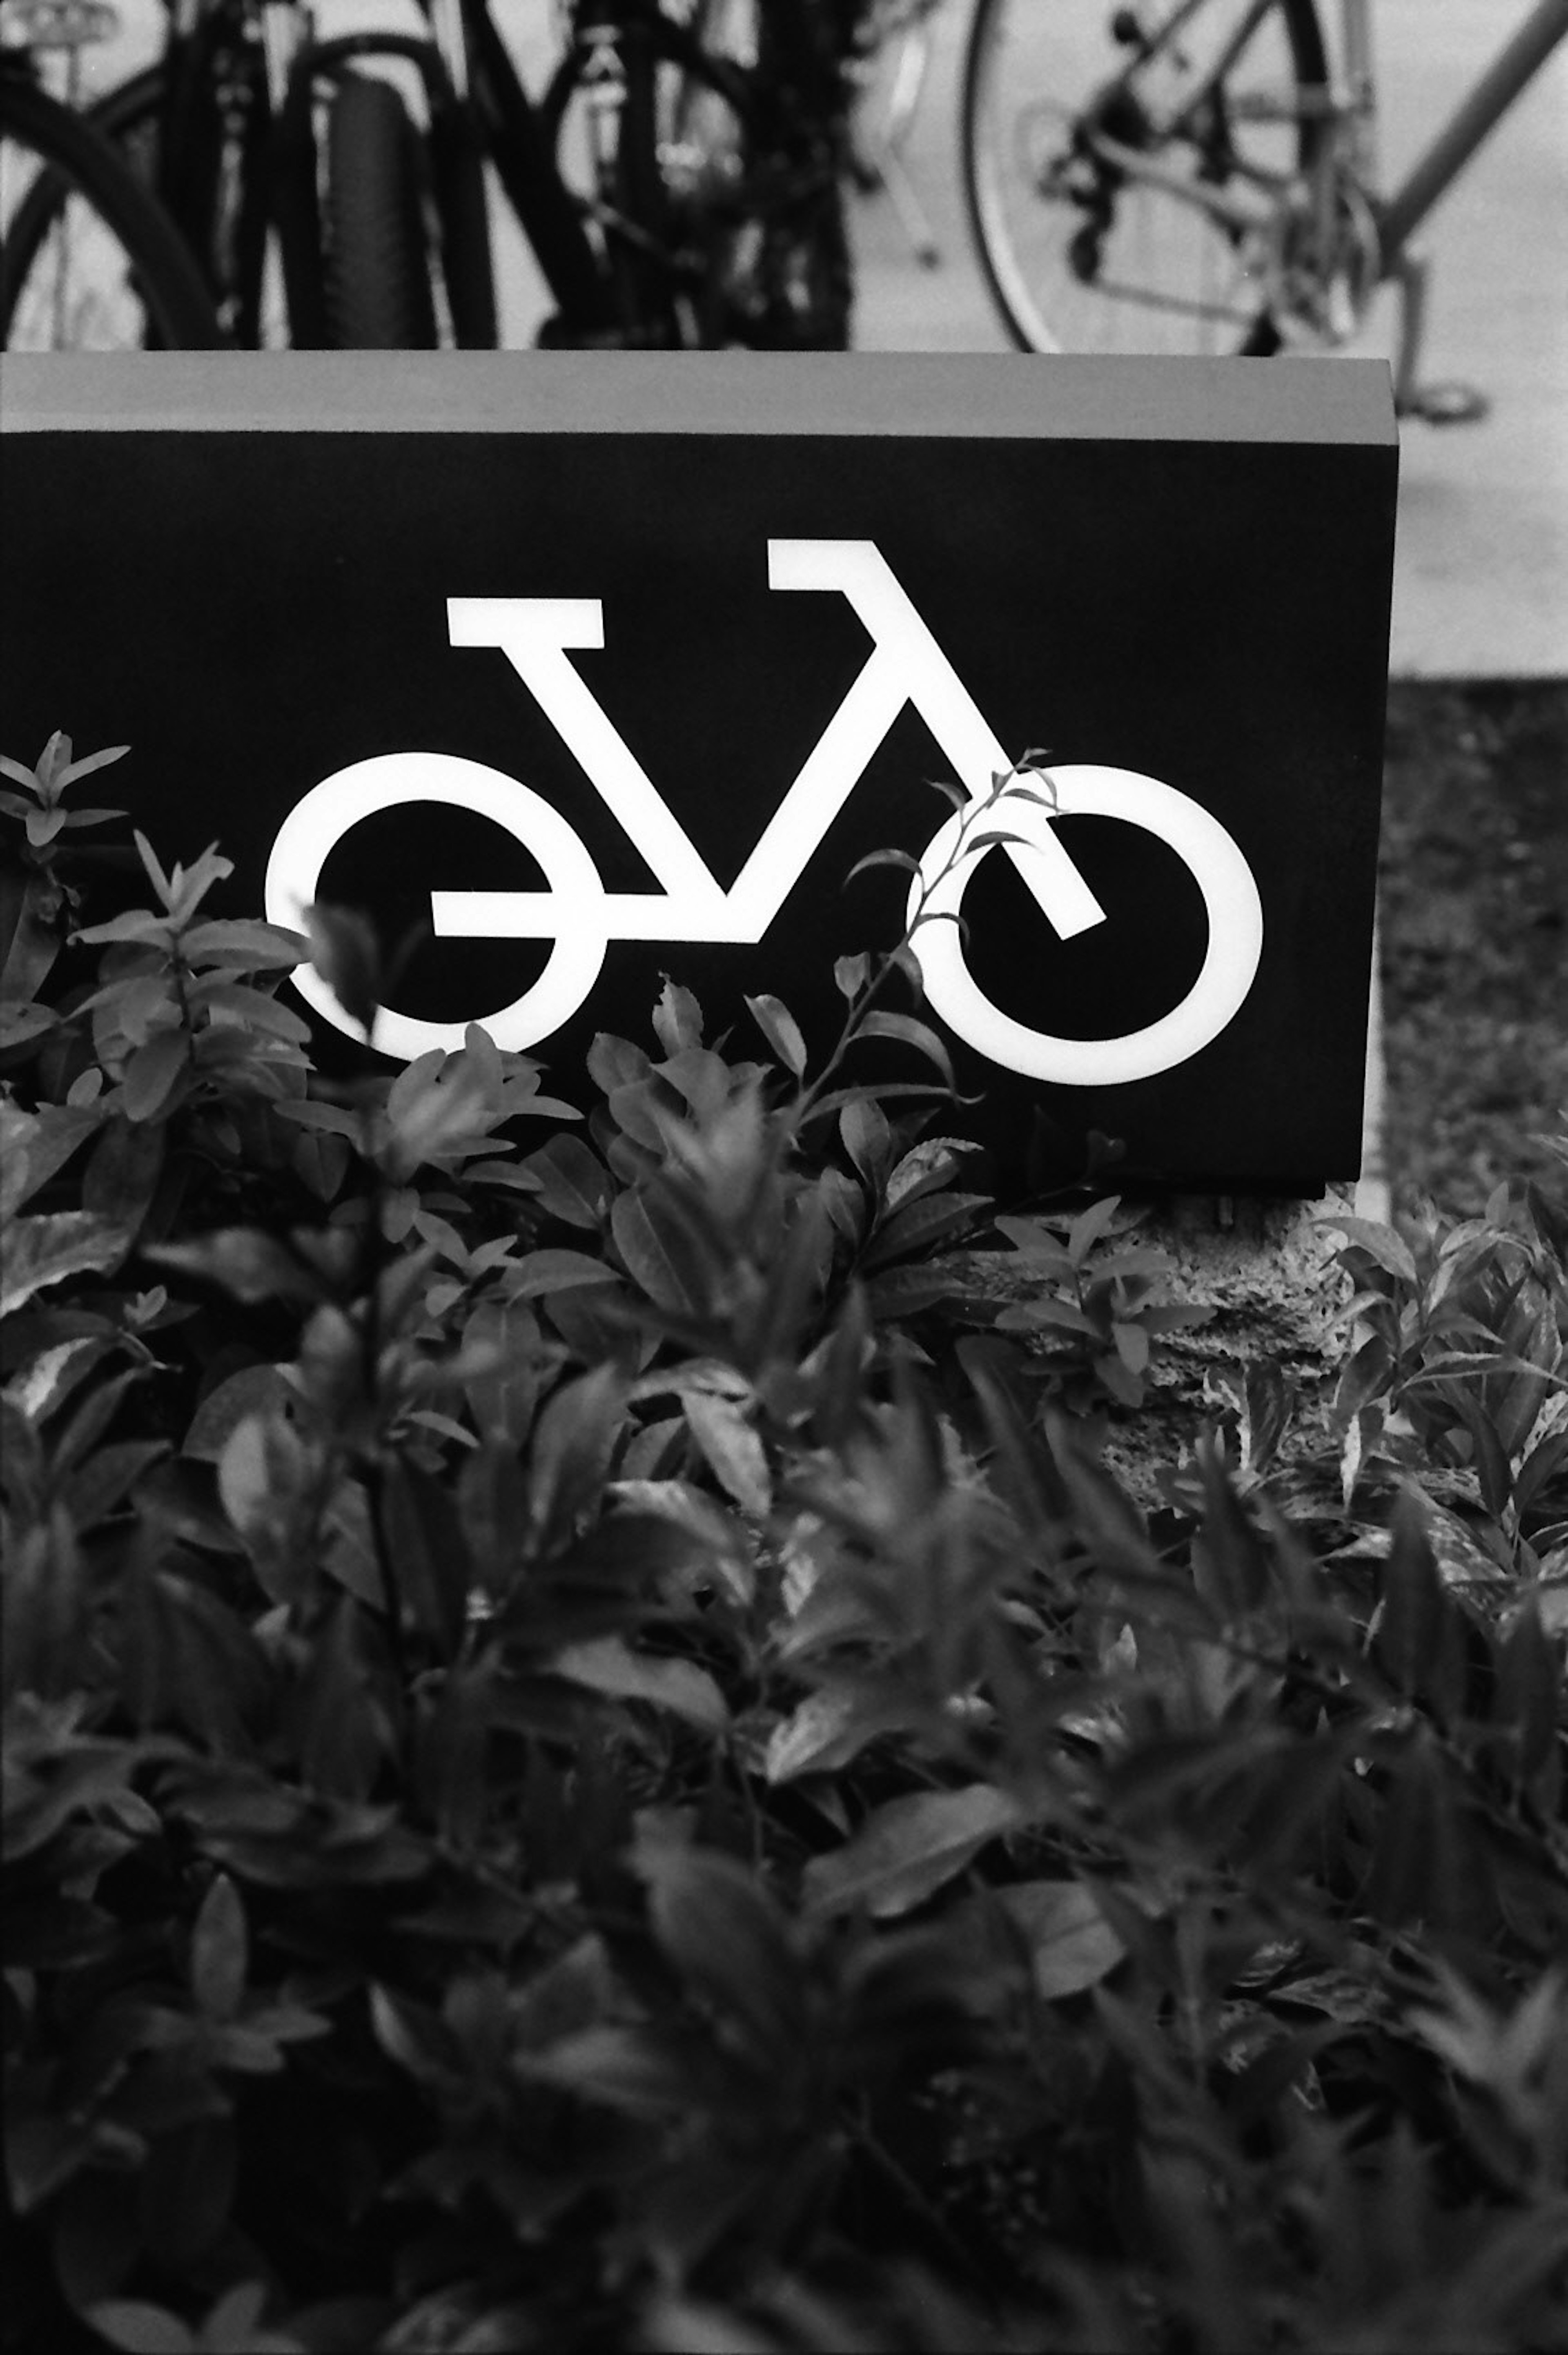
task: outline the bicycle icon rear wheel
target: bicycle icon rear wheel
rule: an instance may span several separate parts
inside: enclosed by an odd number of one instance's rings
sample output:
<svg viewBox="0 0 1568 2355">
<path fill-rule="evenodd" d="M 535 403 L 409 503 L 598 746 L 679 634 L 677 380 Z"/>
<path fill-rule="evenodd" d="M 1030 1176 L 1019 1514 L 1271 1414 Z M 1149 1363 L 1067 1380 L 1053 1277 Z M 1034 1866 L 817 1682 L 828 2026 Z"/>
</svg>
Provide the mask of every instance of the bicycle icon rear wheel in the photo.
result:
<svg viewBox="0 0 1568 2355">
<path fill-rule="evenodd" d="M 955 813 L 928 843 L 910 890 L 909 921 L 921 917 L 913 939 L 930 1005 L 950 1029 L 993 1062 L 1039 1081 L 1065 1085 L 1119 1085 L 1152 1076 L 1190 1059 L 1226 1028 L 1249 995 L 1261 956 L 1264 932 L 1261 900 L 1250 865 L 1228 831 L 1195 801 L 1162 782 L 1133 772 L 1089 764 L 1051 765 L 1052 808 L 1017 797 L 999 811 L 992 839 L 965 852 L 964 835 L 974 823 L 973 811 Z M 965 893 L 999 830 L 1026 838 L 1043 834 L 1055 817 L 1077 815 L 1114 818 L 1148 830 L 1176 851 L 1197 880 L 1208 922 L 1208 946 L 1197 978 L 1183 1000 L 1157 1021 L 1119 1037 L 1088 1039 L 1054 1036 L 1005 1013 L 977 986 L 965 958 L 962 909 Z"/>
</svg>

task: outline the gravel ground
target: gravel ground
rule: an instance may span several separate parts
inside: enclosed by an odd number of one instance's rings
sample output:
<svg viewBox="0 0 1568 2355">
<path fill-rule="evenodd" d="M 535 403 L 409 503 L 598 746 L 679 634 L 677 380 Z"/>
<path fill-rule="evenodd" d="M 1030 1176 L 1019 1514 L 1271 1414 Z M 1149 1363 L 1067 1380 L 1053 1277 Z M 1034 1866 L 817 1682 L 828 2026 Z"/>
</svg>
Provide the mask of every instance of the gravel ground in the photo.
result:
<svg viewBox="0 0 1568 2355">
<path fill-rule="evenodd" d="M 1388 1099 L 1386 1151 L 1396 1213 L 1429 1196 L 1445 1213 L 1475 1214 L 1499 1181 L 1542 1169 L 1551 1158 L 1540 1132 L 1568 1127 L 1568 680 L 1403 681 L 1390 686 L 1381 883 Z"/>
</svg>

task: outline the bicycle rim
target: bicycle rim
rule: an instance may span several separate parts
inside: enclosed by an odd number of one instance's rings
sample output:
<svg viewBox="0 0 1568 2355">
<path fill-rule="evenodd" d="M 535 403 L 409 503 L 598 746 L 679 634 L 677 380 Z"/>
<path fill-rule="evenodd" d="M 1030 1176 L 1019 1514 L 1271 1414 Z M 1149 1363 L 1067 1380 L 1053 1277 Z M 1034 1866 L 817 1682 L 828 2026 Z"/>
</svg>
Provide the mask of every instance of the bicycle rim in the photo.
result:
<svg viewBox="0 0 1568 2355">
<path fill-rule="evenodd" d="M 180 120 L 181 164 L 173 187 L 165 187 L 161 166 L 167 108 L 165 67 L 162 62 L 146 67 L 109 91 L 91 107 L 86 119 L 113 144 L 141 186 L 158 196 L 192 248 L 226 336 L 247 348 L 283 347 L 290 339 L 282 276 L 269 241 L 260 134 L 225 138 L 213 116 L 201 124 L 199 136 L 192 137 L 188 112 Z M 30 271 L 43 240 L 53 233 L 65 184 L 53 170 L 36 175 L 14 212 L 6 212 L 6 250 L 18 282 Z"/>
<path fill-rule="evenodd" d="M 196 264 L 165 215 L 102 133 L 18 75 L 7 73 L 0 84 L 0 333 L 8 350 L 130 350 L 162 347 L 211 348 L 226 341 Z"/>
<path fill-rule="evenodd" d="M 1013 341 L 1026 349 L 1211 355 L 1271 348 L 1264 262 L 1269 218 L 1293 180 L 1311 166 L 1325 129 L 1304 93 L 1323 88 L 1327 69 L 1313 0 L 1280 0 L 1259 13 L 1244 0 L 1210 0 L 1185 13 L 1166 1 L 1131 12 L 1106 0 L 979 0 L 970 28 L 963 89 L 962 155 L 966 204 L 983 272 Z M 1144 52 L 1115 37 L 1112 26 L 1136 16 L 1145 30 Z"/>
</svg>

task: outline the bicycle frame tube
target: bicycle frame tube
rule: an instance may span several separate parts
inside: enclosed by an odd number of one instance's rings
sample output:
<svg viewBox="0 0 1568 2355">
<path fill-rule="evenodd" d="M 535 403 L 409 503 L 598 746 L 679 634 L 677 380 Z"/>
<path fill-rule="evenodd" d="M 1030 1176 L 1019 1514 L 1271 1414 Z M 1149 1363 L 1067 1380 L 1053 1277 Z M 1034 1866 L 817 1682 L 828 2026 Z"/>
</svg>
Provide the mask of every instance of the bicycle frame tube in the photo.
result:
<svg viewBox="0 0 1568 2355">
<path fill-rule="evenodd" d="M 294 59 L 310 37 L 310 27 L 303 12 L 283 0 L 267 0 L 261 11 L 261 25 L 270 103 L 274 115 L 283 112 Z"/>
<path fill-rule="evenodd" d="M 1531 12 L 1378 213 L 1378 226 L 1385 276 L 1396 266 L 1402 250 L 1513 101 L 1568 33 L 1568 0 L 1538 0 Z"/>
<path fill-rule="evenodd" d="M 1376 77 L 1370 0 L 1342 0 L 1341 22 L 1342 64 L 1336 87 L 1328 92 L 1338 149 L 1364 191 L 1376 191 L 1380 183 L 1376 134 Z"/>
<path fill-rule="evenodd" d="M 475 72 L 475 95 L 485 128 L 487 150 L 507 200 L 526 233 L 563 320 L 586 332 L 609 331 L 614 325 L 613 295 L 571 195 L 563 185 L 538 112 L 523 88 L 485 0 L 461 0 Z"/>
<path fill-rule="evenodd" d="M 431 0 L 430 21 L 432 37 L 444 65 L 455 96 L 459 101 L 466 101 L 468 95 L 468 70 L 466 41 L 464 36 L 462 0 Z"/>
<path fill-rule="evenodd" d="M 1191 122 L 1208 103 L 1275 5 L 1276 0 L 1253 0 L 1202 82 L 1196 88 L 1170 125 L 1171 130 L 1185 133 Z M 1161 40 L 1170 37 L 1179 29 L 1180 17 L 1164 30 Z"/>
</svg>

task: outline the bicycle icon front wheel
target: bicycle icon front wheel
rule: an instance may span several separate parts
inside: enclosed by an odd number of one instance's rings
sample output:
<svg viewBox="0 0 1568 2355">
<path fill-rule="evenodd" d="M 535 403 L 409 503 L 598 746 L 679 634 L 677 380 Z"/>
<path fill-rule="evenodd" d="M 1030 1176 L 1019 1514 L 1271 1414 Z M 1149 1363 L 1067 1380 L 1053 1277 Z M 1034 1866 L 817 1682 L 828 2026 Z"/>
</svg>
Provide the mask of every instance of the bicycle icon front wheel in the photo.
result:
<svg viewBox="0 0 1568 2355">
<path fill-rule="evenodd" d="M 1264 922 L 1253 869 L 1229 832 L 1199 804 L 1165 783 L 1135 772 L 1090 764 L 1052 765 L 1048 774 L 1053 806 L 1019 796 L 1005 801 L 985 840 L 965 850 L 963 837 L 974 824 L 974 810 L 955 813 L 927 845 L 910 890 L 909 911 L 929 1004 L 951 1030 L 993 1062 L 1033 1079 L 1062 1085 L 1116 1085 L 1147 1078 L 1192 1058 L 1229 1025 L 1251 991 L 1262 953 Z M 1197 978 L 1182 1001 L 1158 1020 L 1119 1037 L 1091 1039 L 1055 1036 L 1008 1016 L 979 988 L 965 958 L 962 909 L 964 895 L 1001 827 L 1014 837 L 1041 838 L 1055 818 L 1081 815 L 1115 819 L 1148 830 L 1176 851 L 1198 883 L 1208 924 L 1208 946 Z"/>
</svg>

